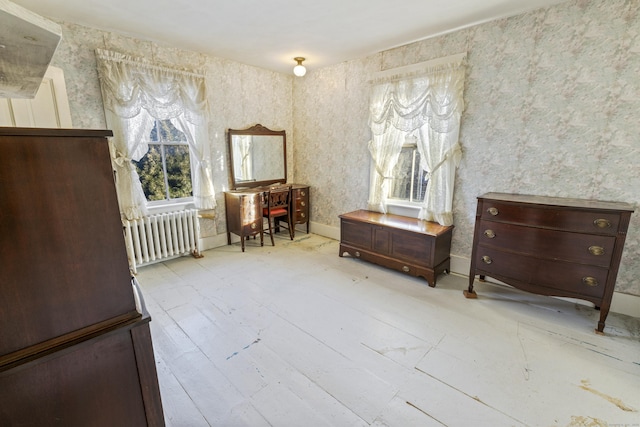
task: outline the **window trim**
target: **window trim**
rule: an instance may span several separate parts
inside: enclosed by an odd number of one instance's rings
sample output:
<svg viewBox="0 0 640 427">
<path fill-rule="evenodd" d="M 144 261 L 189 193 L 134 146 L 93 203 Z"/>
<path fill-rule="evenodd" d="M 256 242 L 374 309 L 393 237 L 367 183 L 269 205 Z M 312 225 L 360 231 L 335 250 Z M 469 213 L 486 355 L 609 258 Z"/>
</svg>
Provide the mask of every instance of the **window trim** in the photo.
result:
<svg viewBox="0 0 640 427">
<path fill-rule="evenodd" d="M 386 204 L 388 213 L 410 217 L 417 218 L 421 209 L 421 205 L 417 202 L 405 202 L 398 199 L 393 200 L 388 198 Z"/>
</svg>

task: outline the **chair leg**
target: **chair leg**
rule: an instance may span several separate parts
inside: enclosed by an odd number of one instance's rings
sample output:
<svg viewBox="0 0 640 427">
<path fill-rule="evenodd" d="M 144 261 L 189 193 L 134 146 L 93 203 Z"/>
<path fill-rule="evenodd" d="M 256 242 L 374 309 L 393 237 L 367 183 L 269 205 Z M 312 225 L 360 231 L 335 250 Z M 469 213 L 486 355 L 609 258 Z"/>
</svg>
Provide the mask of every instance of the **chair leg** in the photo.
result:
<svg viewBox="0 0 640 427">
<path fill-rule="evenodd" d="M 269 228 L 269 232 L 272 244 L 272 246 L 275 246 L 273 235 L 272 220 L 272 218 L 270 217 L 268 217 Z M 275 222 L 275 219 L 274 220 Z"/>
</svg>

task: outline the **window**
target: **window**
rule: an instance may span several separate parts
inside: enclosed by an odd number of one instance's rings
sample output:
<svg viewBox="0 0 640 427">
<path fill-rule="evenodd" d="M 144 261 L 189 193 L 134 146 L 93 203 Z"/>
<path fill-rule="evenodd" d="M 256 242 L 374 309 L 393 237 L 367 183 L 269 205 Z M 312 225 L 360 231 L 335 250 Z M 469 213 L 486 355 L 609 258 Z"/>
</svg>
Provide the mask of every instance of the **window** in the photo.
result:
<svg viewBox="0 0 640 427">
<path fill-rule="evenodd" d="M 134 162 L 137 169 L 145 196 L 149 202 L 168 201 L 177 201 L 192 198 L 193 195 L 189 146 L 185 134 L 179 130 L 168 120 L 156 120 L 148 139 L 149 150 L 138 162 Z"/>
<path fill-rule="evenodd" d="M 424 200 L 428 179 L 427 172 L 423 171 L 420 166 L 420 155 L 416 144 L 404 144 L 399 155 L 398 161 L 393 170 L 390 184 L 388 197 L 389 201 L 400 201 L 412 203 L 422 203 Z"/>
</svg>

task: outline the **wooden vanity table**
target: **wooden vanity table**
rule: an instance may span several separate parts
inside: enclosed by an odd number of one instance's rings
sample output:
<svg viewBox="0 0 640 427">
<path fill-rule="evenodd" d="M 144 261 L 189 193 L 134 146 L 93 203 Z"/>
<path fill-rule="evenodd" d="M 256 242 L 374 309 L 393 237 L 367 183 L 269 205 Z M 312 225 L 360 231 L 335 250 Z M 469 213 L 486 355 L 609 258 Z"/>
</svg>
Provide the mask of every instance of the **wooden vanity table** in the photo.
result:
<svg viewBox="0 0 640 427">
<path fill-rule="evenodd" d="M 247 237 L 260 236 L 261 247 L 264 245 L 264 238 L 262 210 L 265 205 L 265 194 L 272 187 L 266 186 L 225 192 L 227 231 L 227 241 L 230 246 L 232 233 L 240 236 L 242 252 L 244 252 L 244 242 Z M 305 224 L 309 233 L 309 186 L 301 184 L 292 184 L 292 226 L 299 224 Z"/>
<path fill-rule="evenodd" d="M 229 129 L 227 134 L 230 162 L 230 174 L 231 190 L 225 193 L 228 244 L 231 244 L 231 234 L 237 234 L 242 239 L 242 249 L 244 252 L 244 241 L 247 237 L 260 235 L 262 246 L 264 241 L 262 210 L 264 206 L 264 196 L 272 187 L 282 185 L 287 183 L 286 144 L 286 131 L 274 131 L 258 124 L 250 128 L 239 130 Z M 306 225 L 306 231 L 309 232 L 310 190 L 308 185 L 300 184 L 286 184 L 292 186 L 291 200 L 292 222 L 293 229 L 298 224 Z"/>
</svg>

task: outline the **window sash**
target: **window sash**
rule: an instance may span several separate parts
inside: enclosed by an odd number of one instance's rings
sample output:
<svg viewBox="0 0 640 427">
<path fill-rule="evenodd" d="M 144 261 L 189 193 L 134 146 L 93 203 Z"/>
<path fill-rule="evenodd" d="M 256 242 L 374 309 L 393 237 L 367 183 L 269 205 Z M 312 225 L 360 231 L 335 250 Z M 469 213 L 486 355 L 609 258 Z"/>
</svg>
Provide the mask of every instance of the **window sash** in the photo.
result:
<svg viewBox="0 0 640 427">
<path fill-rule="evenodd" d="M 398 161 L 392 172 L 392 176 L 387 197 L 388 201 L 398 201 L 419 206 L 424 200 L 427 183 L 427 173 L 420 168 L 420 155 L 416 144 L 404 144 L 401 150 Z"/>
<path fill-rule="evenodd" d="M 193 201 L 193 165 L 190 147 L 184 134 L 171 125 L 170 120 L 155 120 L 153 129 L 149 135 L 149 139 L 147 143 L 149 150 L 141 160 L 136 164 L 143 188 L 147 203 L 151 206 L 170 203 L 180 203 Z M 174 155 L 172 147 L 179 148 L 184 148 L 183 153 L 186 149 L 187 160 L 189 164 L 188 180 L 185 184 L 189 191 L 189 196 L 176 196 L 176 186 L 169 183 L 174 180 L 185 181 L 181 176 L 186 174 L 172 173 L 169 167 L 171 163 L 171 157 Z M 154 150 L 157 151 L 160 157 L 159 161 L 161 170 L 157 173 L 162 175 L 161 180 L 163 185 L 162 192 L 162 198 L 158 197 L 159 193 L 157 190 L 152 194 L 148 187 L 154 184 L 153 182 L 146 182 L 148 175 L 141 166 L 145 164 Z M 172 132 L 169 126 L 173 128 Z"/>
</svg>

